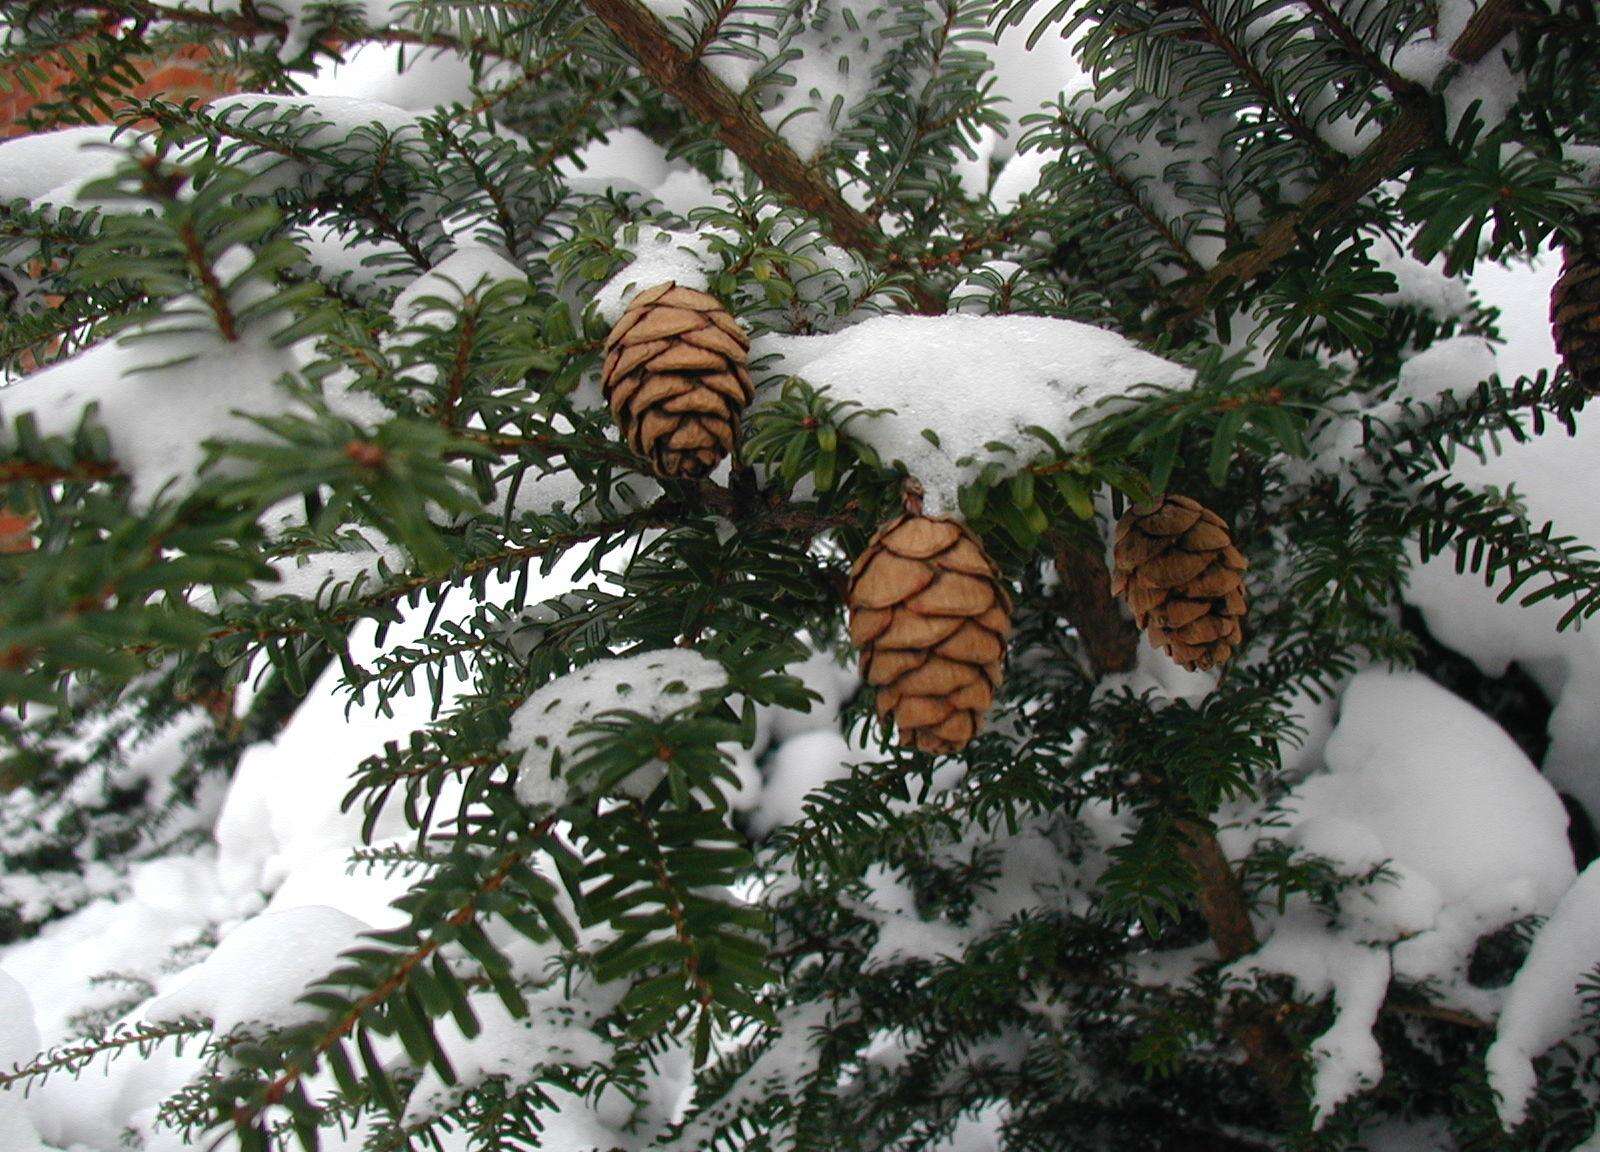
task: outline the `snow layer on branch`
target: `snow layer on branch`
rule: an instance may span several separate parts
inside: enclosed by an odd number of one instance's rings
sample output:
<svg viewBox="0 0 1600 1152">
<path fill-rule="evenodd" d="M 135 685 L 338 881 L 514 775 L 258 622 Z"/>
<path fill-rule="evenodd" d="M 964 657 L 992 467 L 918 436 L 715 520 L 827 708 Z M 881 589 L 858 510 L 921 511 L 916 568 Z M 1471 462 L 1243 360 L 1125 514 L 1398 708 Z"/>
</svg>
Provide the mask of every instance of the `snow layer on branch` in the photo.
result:
<svg viewBox="0 0 1600 1152">
<path fill-rule="evenodd" d="M 467 1001 L 481 1031 L 469 1039 L 463 1035 L 454 1015 L 439 1022 L 437 1036 L 455 1075 L 455 1083 L 447 1086 L 433 1067 L 429 1065 L 408 1101 L 405 1119 L 408 1124 L 435 1115 L 490 1078 L 502 1079 L 514 1088 L 529 1083 L 550 1067 L 568 1064 L 582 1067 L 606 1061 L 611 1052 L 591 1027 L 596 1016 L 583 996 L 566 997 L 565 981 L 559 980 L 527 996 L 528 1014 L 523 1018 L 512 1017 L 497 992 L 471 994 Z"/>
<path fill-rule="evenodd" d="M 1558 596 L 1529 606 L 1497 600 L 1500 583 L 1488 588 L 1480 575 L 1456 572 L 1453 551 L 1448 552 L 1412 567 L 1406 599 L 1421 610 L 1431 632 L 1443 643 L 1470 658 L 1486 675 L 1499 677 L 1515 662 L 1539 684 L 1555 706 L 1549 722 L 1550 747 L 1543 760 L 1545 774 L 1557 787 L 1575 797 L 1593 818 L 1600 818 L 1600 775 L 1593 770 L 1600 755 L 1600 712 L 1593 703 L 1600 695 L 1600 628 L 1556 628 L 1570 602 Z M 1477 487 L 1494 488 L 1519 498 L 1535 528 L 1551 520 L 1557 533 L 1573 535 L 1591 546 L 1600 546 L 1600 472 L 1593 463 L 1600 450 L 1600 421 L 1583 420 L 1573 437 L 1555 423 L 1542 435 L 1521 443 L 1501 442 L 1499 454 L 1482 461 L 1461 453 L 1452 469 L 1453 478 Z M 1472 284 L 1483 300 L 1502 309 L 1500 326 L 1508 341 L 1498 356 L 1500 376 L 1508 381 L 1556 366 L 1556 357 L 1547 317 L 1550 287 L 1561 266 L 1559 256 L 1547 252 L 1533 265 L 1502 266 L 1480 262 Z"/>
<path fill-rule="evenodd" d="M 1534 1059 L 1576 1031 L 1585 1013 L 1579 986 L 1600 964 L 1600 864 L 1591 864 L 1561 899 L 1536 936 L 1527 957 L 1512 982 L 1498 1026 L 1496 1042 L 1486 1055 L 1490 1086 L 1499 1094 L 1498 1112 L 1508 1128 L 1525 1120 L 1527 1103 L 1535 1088 Z"/>
<path fill-rule="evenodd" d="M 245 921 L 223 938 L 206 959 L 177 978 L 172 988 L 146 1007 L 145 1018 L 158 1023 L 193 1017 L 209 1020 L 216 1035 L 224 1035 L 238 1028 L 248 1029 L 292 1027 L 320 1019 L 326 1010 L 297 1002 L 303 994 L 337 967 L 340 954 L 358 944 L 368 925 L 334 908 L 314 905 L 263 914 Z"/>
<path fill-rule="evenodd" d="M 1547 912 L 1571 883 L 1574 871 L 1565 835 L 1567 815 L 1557 795 L 1506 733 L 1481 712 L 1420 674 L 1368 669 L 1351 680 L 1340 702 L 1340 719 L 1324 750 L 1326 771 L 1307 777 L 1284 798 L 1280 816 L 1257 827 L 1333 864 L 1346 876 L 1359 877 L 1383 868 L 1381 878 L 1343 891 L 1334 921 L 1300 895 L 1291 899 L 1285 912 L 1266 919 L 1263 948 L 1233 965 L 1234 974 L 1275 973 L 1291 976 L 1306 995 L 1334 995 L 1335 1022 L 1312 1046 L 1316 1065 L 1314 1088 L 1319 1125 L 1336 1105 L 1380 1079 L 1383 1060 L 1370 1031 L 1392 978 L 1427 987 L 1445 1004 L 1486 1015 L 1496 1013 L 1501 992 L 1469 984 L 1466 967 L 1478 939 L 1522 917 Z"/>
<path fill-rule="evenodd" d="M 626 710 L 659 720 L 699 705 L 705 695 L 726 688 L 727 673 L 719 663 L 690 649 L 671 649 L 599 660 L 570 672 L 535 691 L 513 714 L 506 749 L 522 753 L 516 785 L 517 795 L 527 804 L 559 804 L 569 792 L 558 776 L 564 756 L 578 746 L 584 737 L 572 735 L 574 728 L 609 711 Z M 629 793 L 637 786 L 648 792 L 656 780 L 629 780 Z"/>
<path fill-rule="evenodd" d="M 24 414 L 32 415 L 43 435 L 72 437 L 90 404 L 96 406 L 96 420 L 109 434 L 113 457 L 131 479 L 131 500 L 146 507 L 162 494 L 178 499 L 197 488 L 208 442 L 224 439 L 262 443 L 269 435 L 246 417 L 280 414 L 299 405 L 292 393 L 279 385 L 283 377 L 296 375 L 303 363 L 300 346 L 277 347 L 269 331 L 245 330 L 236 341 L 225 340 L 215 328 L 205 306 L 197 297 L 179 297 L 160 316 L 76 356 L 28 376 L 0 392 L 0 422 L 7 426 Z M 217 262 L 223 277 L 238 269 L 237 251 Z"/>
<path fill-rule="evenodd" d="M 671 231 L 651 224 L 621 229 L 616 238 L 618 246 L 633 254 L 631 262 L 614 276 L 594 295 L 593 302 L 599 315 L 609 323 L 616 324 L 637 292 L 668 281 L 699 290 L 707 289 L 709 282 L 706 271 L 715 263 L 705 233 Z"/>
<path fill-rule="evenodd" d="M 768 336 L 755 341 L 751 358 L 774 356 L 764 363 L 769 372 L 798 376 L 833 399 L 851 401 L 867 409 L 892 410 L 851 421 L 847 434 L 871 446 L 885 462 L 901 462 L 925 487 L 930 515 L 955 515 L 958 489 L 974 480 L 988 463 L 998 464 L 1002 475 L 1013 474 L 1049 449 L 1026 431 L 1036 425 L 1064 438 L 1089 407 L 1124 396 L 1141 383 L 1181 390 L 1193 383 L 1191 370 L 1141 350 L 1118 334 L 1073 321 L 1040 317 L 951 315 L 942 317 L 883 316 L 825 336 Z"/>
<path fill-rule="evenodd" d="M 1312 996 L 1333 995 L 1335 1016 L 1332 1025 L 1312 1044 L 1314 1128 L 1320 1128 L 1336 1106 L 1357 1093 L 1376 1085 L 1383 1075 L 1382 1052 L 1372 1032 L 1382 1006 L 1391 973 L 1389 957 L 1384 950 L 1330 935 L 1317 911 L 1298 905 L 1276 923 L 1271 936 L 1259 950 L 1232 966 L 1232 971 L 1283 975 L 1292 978 L 1300 992 Z"/>
<path fill-rule="evenodd" d="M 401 326 L 432 320 L 449 319 L 451 313 L 430 300 L 440 300 L 457 307 L 473 292 L 498 283 L 526 280 L 526 273 L 494 249 L 475 244 L 465 244 L 434 267 L 411 282 L 394 301 L 391 311 Z"/>
<path fill-rule="evenodd" d="M 57 205 L 72 204 L 82 183 L 110 175 L 124 158 L 126 149 L 110 144 L 117 132 L 113 126 L 89 125 L 18 137 L 0 143 L 0 201 L 15 199 Z"/>
<path fill-rule="evenodd" d="M 581 192 L 640 192 L 656 198 L 670 211 L 680 215 L 717 202 L 713 186 L 703 174 L 686 164 L 670 161 L 665 150 L 635 127 L 612 128 L 602 139 L 591 142 L 556 164 L 556 169 L 565 179 L 568 187 Z"/>
<path fill-rule="evenodd" d="M 474 79 L 469 61 L 461 54 L 447 49 L 420 50 L 415 47 L 367 43 L 359 44 L 341 60 L 327 62 L 301 84 L 309 96 L 361 97 L 409 111 L 428 113 L 441 106 L 471 103 L 474 97 Z M 488 65 L 478 83 L 492 89 L 497 78 L 511 74 L 507 65 Z"/>
<path fill-rule="evenodd" d="M 261 93 L 242 93 L 217 99 L 207 107 L 211 115 L 233 121 L 248 117 L 254 126 L 285 116 L 302 125 L 317 125 L 294 137 L 302 147 L 332 150 L 353 157 L 376 150 L 375 128 L 387 137 L 387 144 L 406 153 L 421 153 L 422 139 L 416 114 L 382 101 L 342 95 L 277 95 Z M 250 189 L 255 195 L 266 195 L 302 184 L 312 188 L 320 186 L 322 177 L 312 164 L 265 151 L 238 159 L 237 166 L 255 176 Z M 401 157 L 415 163 L 424 163 L 421 154 Z"/>
<path fill-rule="evenodd" d="M 1340 720 L 1324 751 L 1329 772 L 1311 777 L 1296 788 L 1285 805 L 1304 843 L 1332 821 L 1344 827 L 1350 865 L 1370 865 L 1372 848 L 1404 870 L 1400 890 L 1410 882 L 1436 893 L 1441 914 L 1457 909 L 1482 922 L 1480 931 L 1489 932 L 1525 914 L 1548 912 L 1575 874 L 1566 837 L 1567 813 L 1553 790 L 1506 732 L 1472 706 L 1420 674 L 1368 670 L 1353 679 L 1342 697 Z M 1318 851 L 1325 854 L 1337 838 L 1317 835 Z M 1418 941 L 1409 941 L 1397 949 L 1397 960 Z"/>
<path fill-rule="evenodd" d="M 811 160 L 848 128 L 873 90 L 874 74 L 897 40 L 890 35 L 894 22 L 893 9 L 874 0 L 835 0 L 831 4 L 805 5 L 771 53 L 775 58 L 791 51 L 796 56 L 782 64 L 782 74 L 794 79 L 792 86 L 764 88 L 763 119 L 805 160 Z"/>
</svg>

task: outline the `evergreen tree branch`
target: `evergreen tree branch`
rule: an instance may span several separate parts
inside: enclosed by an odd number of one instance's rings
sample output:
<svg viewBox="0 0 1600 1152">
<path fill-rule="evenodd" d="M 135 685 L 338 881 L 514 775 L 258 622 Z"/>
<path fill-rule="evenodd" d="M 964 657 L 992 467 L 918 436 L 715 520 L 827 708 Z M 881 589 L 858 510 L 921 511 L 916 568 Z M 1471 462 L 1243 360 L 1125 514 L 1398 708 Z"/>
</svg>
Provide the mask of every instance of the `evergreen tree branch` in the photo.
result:
<svg viewBox="0 0 1600 1152">
<path fill-rule="evenodd" d="M 1110 593 L 1110 577 L 1102 549 L 1082 542 L 1063 546 L 1057 554 L 1066 614 L 1084 640 L 1096 677 L 1129 668 L 1140 641 L 1138 631 Z M 1256 950 L 1260 942 L 1251 920 L 1249 899 L 1237 873 L 1227 859 L 1213 829 L 1198 820 L 1184 819 L 1177 821 L 1181 856 L 1195 874 L 1197 903 L 1211 939 L 1223 963 L 1232 962 Z M 1224 1026 L 1267 1087 L 1281 1113 L 1288 1118 L 1301 1114 L 1306 1106 L 1299 1084 L 1301 1061 L 1297 1049 L 1270 1008 L 1261 1002 L 1238 1000 Z"/>
<path fill-rule="evenodd" d="M 406 988 L 415 972 L 446 944 L 456 939 L 460 931 L 475 920 L 482 901 L 503 887 L 555 823 L 552 815 L 534 825 L 524 843 L 505 853 L 475 891 L 420 944 L 398 958 L 389 974 L 376 986 L 356 1000 L 315 1037 L 306 1048 L 304 1057 L 287 1065 L 262 1090 L 257 1100 L 237 1106 L 228 1120 L 241 1135 L 248 1134 L 268 1107 L 283 1102 L 306 1075 L 313 1071 L 317 1060 L 352 1034 L 365 1016 Z"/>
<path fill-rule="evenodd" d="M 1313 230 L 1346 213 L 1382 183 L 1399 175 L 1416 162 L 1423 150 L 1437 142 L 1440 131 L 1434 102 L 1424 94 L 1402 91 L 1394 93 L 1401 113 L 1350 166 L 1319 184 L 1299 206 L 1274 218 L 1248 247 L 1217 263 L 1205 276 L 1180 289 L 1176 298 L 1184 316 L 1193 318 L 1203 312 L 1216 294 L 1254 279 L 1296 248 L 1305 230 Z M 1453 62 L 1469 65 L 1481 59 L 1519 23 L 1518 0 L 1490 0 L 1477 11 L 1448 51 Z"/>
<path fill-rule="evenodd" d="M 688 50 L 680 46 L 660 20 L 638 0 L 582 0 L 586 7 L 627 47 L 643 72 L 700 120 L 712 126 L 718 138 L 769 187 L 821 221 L 828 235 L 842 246 L 877 260 L 887 257 L 888 239 L 870 217 L 850 205 L 815 165 L 808 164 L 759 114 Z M 914 281 L 911 290 L 918 309 L 932 313 L 943 312 L 942 300 Z"/>
</svg>

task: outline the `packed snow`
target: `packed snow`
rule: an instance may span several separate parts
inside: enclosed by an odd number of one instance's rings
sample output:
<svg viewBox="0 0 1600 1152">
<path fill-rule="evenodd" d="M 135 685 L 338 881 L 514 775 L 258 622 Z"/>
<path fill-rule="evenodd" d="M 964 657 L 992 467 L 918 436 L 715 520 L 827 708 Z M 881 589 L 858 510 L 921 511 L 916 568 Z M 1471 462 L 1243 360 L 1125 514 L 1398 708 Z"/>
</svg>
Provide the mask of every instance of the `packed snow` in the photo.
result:
<svg viewBox="0 0 1600 1152">
<path fill-rule="evenodd" d="M 1049 451 L 1047 444 L 1029 433 L 1030 426 L 1039 426 L 1064 439 L 1091 408 L 1127 395 L 1142 384 L 1180 390 L 1192 384 L 1191 370 L 1142 350 L 1118 334 L 1073 321 L 1040 317 L 952 315 L 938 318 L 895 315 L 873 318 L 831 334 L 795 337 L 775 335 L 756 340 L 751 356 L 769 375 L 796 375 L 834 400 L 852 402 L 871 412 L 849 423 L 846 434 L 871 446 L 885 463 L 900 462 L 924 487 L 929 515 L 956 515 L 958 492 L 992 464 L 1001 478 L 1015 473 Z"/>
<path fill-rule="evenodd" d="M 1600 862 L 1592 863 L 1563 896 L 1535 937 L 1530 951 L 1511 984 L 1487 1063 L 1490 1085 L 1498 1095 L 1499 1115 L 1509 1128 L 1525 1120 L 1527 1105 L 1535 1087 L 1533 1060 L 1570 1035 L 1584 1011 L 1580 989 L 1600 968 Z"/>
</svg>

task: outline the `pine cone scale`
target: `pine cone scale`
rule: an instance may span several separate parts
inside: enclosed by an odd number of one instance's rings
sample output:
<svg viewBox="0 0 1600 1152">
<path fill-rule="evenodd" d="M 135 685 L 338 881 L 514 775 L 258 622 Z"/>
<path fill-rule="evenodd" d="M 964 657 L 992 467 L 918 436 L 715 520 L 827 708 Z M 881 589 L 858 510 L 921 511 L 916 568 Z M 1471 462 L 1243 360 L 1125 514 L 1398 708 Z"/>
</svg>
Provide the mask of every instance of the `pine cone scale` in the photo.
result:
<svg viewBox="0 0 1600 1152">
<path fill-rule="evenodd" d="M 1126 602 L 1150 642 L 1189 670 L 1209 668 L 1227 661 L 1242 644 L 1242 621 L 1246 607 L 1242 576 L 1248 564 L 1219 516 L 1186 497 L 1171 494 L 1153 508 L 1136 508 L 1123 517 L 1116 529 L 1112 591 Z"/>
<path fill-rule="evenodd" d="M 1570 373 L 1589 394 L 1600 394 L 1600 256 L 1592 234 L 1585 243 L 1570 244 L 1566 249 L 1563 269 L 1552 290 L 1550 316 L 1554 342 Z"/>
<path fill-rule="evenodd" d="M 668 282 L 638 294 L 606 339 L 600 385 L 628 447 L 647 459 L 656 473 L 666 478 L 696 479 L 709 473 L 736 446 L 742 411 L 754 396 L 747 363 L 749 341 L 736 321 L 713 296 Z"/>
<path fill-rule="evenodd" d="M 875 690 L 879 718 L 893 720 L 900 742 L 938 755 L 958 751 L 979 732 L 1001 679 L 1006 640 L 1010 630 L 1010 602 L 996 569 L 976 539 L 960 523 L 907 513 L 879 529 L 854 565 L 849 590 L 851 640 L 861 651 L 861 675 Z"/>
</svg>

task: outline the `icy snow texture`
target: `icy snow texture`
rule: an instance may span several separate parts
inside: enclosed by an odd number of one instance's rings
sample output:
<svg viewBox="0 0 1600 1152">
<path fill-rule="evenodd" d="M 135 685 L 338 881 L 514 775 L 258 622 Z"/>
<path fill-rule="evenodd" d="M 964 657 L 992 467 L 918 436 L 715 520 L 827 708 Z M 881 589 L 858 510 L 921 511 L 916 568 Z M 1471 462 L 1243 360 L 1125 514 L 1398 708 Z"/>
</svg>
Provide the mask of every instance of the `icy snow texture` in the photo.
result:
<svg viewBox="0 0 1600 1152">
<path fill-rule="evenodd" d="M 301 83 L 307 95 L 317 97 L 364 98 L 407 111 L 427 113 L 440 106 L 471 103 L 474 97 L 472 70 L 463 55 L 446 49 L 420 50 L 410 47 L 397 48 L 377 43 L 360 43 L 340 61 L 330 61 Z M 493 88 L 496 68 L 485 69 L 484 85 Z"/>
<path fill-rule="evenodd" d="M 359 943 L 359 934 L 370 926 L 334 908 L 314 905 L 260 915 L 239 925 L 198 965 L 182 974 L 173 987 L 145 1008 L 146 1018 L 157 1023 L 197 1017 L 210 1020 L 215 1034 L 222 1035 L 240 1029 L 292 1027 L 319 1019 L 325 1010 L 296 1003 L 301 996 L 337 966 L 339 955 Z"/>
<path fill-rule="evenodd" d="M 110 145 L 117 131 L 111 126 L 94 125 L 75 127 L 20 137 L 0 142 L 0 200 L 20 199 L 42 204 L 67 205 L 75 201 L 79 189 L 86 182 L 108 176 L 125 156 L 125 147 Z"/>
<path fill-rule="evenodd" d="M 754 342 L 752 360 L 776 356 L 762 365 L 768 372 L 799 376 L 834 399 L 894 411 L 851 421 L 846 433 L 874 448 L 886 463 L 901 462 L 926 490 L 925 508 L 930 515 L 955 515 L 958 488 L 974 480 L 987 464 L 998 463 L 1003 476 L 1013 474 L 1049 449 L 1024 430 L 1034 424 L 1064 438 L 1087 408 L 1124 395 L 1141 383 L 1184 389 L 1193 382 L 1190 370 L 1141 350 L 1118 334 L 1073 321 L 1037 317 L 952 315 L 941 317 L 886 316 L 870 319 L 834 334 L 811 336 L 767 336 Z M 993 443 L 1007 444 L 1011 452 L 992 451 Z M 923 434 L 935 433 L 937 445 Z"/>
<path fill-rule="evenodd" d="M 1498 1111 L 1503 1122 L 1510 1128 L 1524 1121 L 1528 1101 L 1535 1088 L 1534 1058 L 1569 1036 L 1584 1012 L 1578 986 L 1600 965 L 1600 861 L 1590 865 L 1557 904 L 1549 919 L 1540 927 L 1528 955 L 1513 980 L 1498 1025 L 1496 1041 L 1486 1056 L 1490 1086 L 1499 1094 Z"/>
<path fill-rule="evenodd" d="M 512 716 L 507 749 L 522 752 L 516 784 L 517 795 L 527 804 L 560 804 L 569 792 L 558 776 L 563 756 L 581 743 L 583 737 L 573 738 L 573 728 L 609 711 L 626 710 L 659 720 L 698 705 L 704 695 L 725 688 L 728 676 L 720 664 L 691 649 L 672 649 L 599 660 L 569 672 L 532 693 Z M 631 793 L 638 788 L 648 792 L 660 774 L 643 771 L 625 783 Z"/>
</svg>

